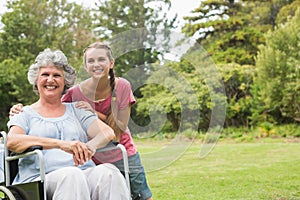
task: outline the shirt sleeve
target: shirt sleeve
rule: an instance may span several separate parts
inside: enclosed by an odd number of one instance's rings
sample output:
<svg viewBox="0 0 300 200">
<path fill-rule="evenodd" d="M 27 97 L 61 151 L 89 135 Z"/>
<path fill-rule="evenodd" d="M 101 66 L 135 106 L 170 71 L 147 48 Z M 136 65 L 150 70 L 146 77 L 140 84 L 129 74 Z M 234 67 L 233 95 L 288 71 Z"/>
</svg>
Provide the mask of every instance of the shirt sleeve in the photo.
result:
<svg viewBox="0 0 300 200">
<path fill-rule="evenodd" d="M 88 111 L 84 109 L 77 108 L 75 107 L 75 103 L 72 103 L 72 106 L 77 117 L 81 125 L 85 132 L 87 132 L 87 131 L 89 127 L 94 121 L 98 119 L 98 116 L 94 113 L 90 111 Z"/>
<path fill-rule="evenodd" d="M 62 96 L 61 101 L 64 102 L 72 102 L 72 98 L 73 90 L 70 89 Z"/>
<path fill-rule="evenodd" d="M 28 115 L 27 114 L 27 110 L 25 106 L 23 109 L 23 112 L 19 112 L 21 113 L 15 115 L 11 117 L 10 118 L 10 119 L 7 124 L 8 130 L 13 126 L 18 126 L 23 129 L 26 133 L 27 134 L 29 130 L 29 122 L 30 120 Z"/>
<path fill-rule="evenodd" d="M 136 101 L 133 94 L 131 87 L 130 82 L 125 79 L 121 78 L 118 83 L 117 85 L 116 96 L 117 101 L 119 109 L 120 110 L 124 109 L 125 108 L 129 105 L 133 105 Z"/>
</svg>

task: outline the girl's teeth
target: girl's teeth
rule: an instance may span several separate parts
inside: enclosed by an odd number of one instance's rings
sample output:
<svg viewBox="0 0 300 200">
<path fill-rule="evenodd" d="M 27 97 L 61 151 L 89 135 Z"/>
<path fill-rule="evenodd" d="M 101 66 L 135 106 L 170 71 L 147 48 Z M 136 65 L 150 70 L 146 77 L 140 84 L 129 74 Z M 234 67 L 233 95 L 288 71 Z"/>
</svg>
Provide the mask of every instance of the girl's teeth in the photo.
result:
<svg viewBox="0 0 300 200">
<path fill-rule="evenodd" d="M 98 70 L 94 70 L 94 72 L 102 72 L 104 70 L 102 69 L 96 69 Z"/>
</svg>

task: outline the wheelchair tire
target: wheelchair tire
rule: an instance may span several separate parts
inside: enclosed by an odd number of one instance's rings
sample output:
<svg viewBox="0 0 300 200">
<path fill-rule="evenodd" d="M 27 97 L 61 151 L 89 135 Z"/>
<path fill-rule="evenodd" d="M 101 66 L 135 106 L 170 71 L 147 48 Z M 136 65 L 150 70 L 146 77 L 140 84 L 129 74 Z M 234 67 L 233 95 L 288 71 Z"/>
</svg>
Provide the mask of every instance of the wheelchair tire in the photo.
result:
<svg viewBox="0 0 300 200">
<path fill-rule="evenodd" d="M 9 189 L 14 196 L 16 200 L 30 200 L 30 199 L 27 194 L 22 188 L 16 187 L 12 185 L 13 186 L 9 186 Z"/>
<path fill-rule="evenodd" d="M 0 191 L 4 193 L 7 198 L 4 199 L 11 200 L 16 200 L 16 199 L 12 193 L 8 188 L 4 186 L 0 186 Z"/>
</svg>

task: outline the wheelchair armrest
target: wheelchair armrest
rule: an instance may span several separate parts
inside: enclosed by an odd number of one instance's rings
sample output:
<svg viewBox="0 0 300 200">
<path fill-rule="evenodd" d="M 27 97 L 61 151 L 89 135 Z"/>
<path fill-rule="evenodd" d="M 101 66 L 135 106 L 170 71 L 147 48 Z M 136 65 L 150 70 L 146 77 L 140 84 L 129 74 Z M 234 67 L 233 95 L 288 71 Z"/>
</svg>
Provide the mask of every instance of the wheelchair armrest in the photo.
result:
<svg viewBox="0 0 300 200">
<path fill-rule="evenodd" d="M 118 148 L 117 145 L 120 144 L 116 141 L 110 141 L 107 145 L 103 147 L 96 150 L 96 152 L 101 152 L 117 149 Z"/>
<path fill-rule="evenodd" d="M 33 155 L 37 155 L 38 159 L 39 159 L 40 173 L 40 181 L 43 182 L 45 181 L 45 168 L 42 150 L 42 147 L 40 146 L 33 146 L 21 153 L 10 153 L 10 155 L 5 156 L 5 180 L 6 186 L 10 185 L 11 183 L 10 171 L 9 162 L 15 161 L 21 158 L 22 158 Z"/>
<path fill-rule="evenodd" d="M 43 150 L 43 147 L 41 146 L 32 146 L 30 147 L 23 152 L 21 153 L 25 153 L 33 151 L 37 149 L 39 150 Z"/>
<path fill-rule="evenodd" d="M 17 153 L 10 151 L 10 156 L 14 156 L 18 155 L 23 154 L 34 151 L 35 150 L 43 150 L 43 147 L 41 146 L 32 146 L 26 149 L 26 150 L 21 153 Z"/>
</svg>

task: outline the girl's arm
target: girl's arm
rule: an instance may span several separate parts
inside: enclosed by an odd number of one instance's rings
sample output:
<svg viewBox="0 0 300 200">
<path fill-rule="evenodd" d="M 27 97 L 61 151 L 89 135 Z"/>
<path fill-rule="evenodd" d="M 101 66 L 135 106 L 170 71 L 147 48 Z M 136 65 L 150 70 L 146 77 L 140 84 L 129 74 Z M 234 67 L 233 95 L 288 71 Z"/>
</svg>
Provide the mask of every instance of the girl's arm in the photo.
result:
<svg viewBox="0 0 300 200">
<path fill-rule="evenodd" d="M 116 106 L 112 106 L 112 111 L 113 113 L 117 113 L 118 114 L 114 115 L 115 120 L 117 125 L 119 128 L 120 129 L 124 132 L 126 129 L 128 125 L 130 117 L 131 107 L 129 104 L 128 106 L 121 110 L 117 111 L 115 107 Z"/>
<path fill-rule="evenodd" d="M 104 147 L 107 143 L 114 139 L 115 137 L 114 131 L 109 126 L 99 119 L 96 119 L 88 128 L 87 132 L 89 137 L 91 138 L 87 143 L 87 145 L 92 152 L 95 153 L 96 149 Z"/>
</svg>

